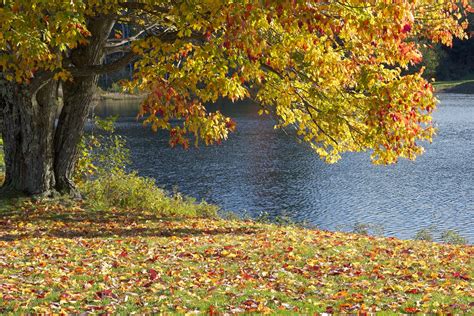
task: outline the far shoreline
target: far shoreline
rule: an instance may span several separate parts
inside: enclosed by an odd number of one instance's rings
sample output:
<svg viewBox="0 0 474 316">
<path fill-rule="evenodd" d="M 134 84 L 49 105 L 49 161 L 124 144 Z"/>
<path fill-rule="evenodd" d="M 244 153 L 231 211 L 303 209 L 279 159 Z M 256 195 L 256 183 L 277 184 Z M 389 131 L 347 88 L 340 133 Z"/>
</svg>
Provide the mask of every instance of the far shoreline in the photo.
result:
<svg viewBox="0 0 474 316">
<path fill-rule="evenodd" d="M 464 94 L 474 94 L 474 80 L 460 80 L 456 81 L 442 81 L 436 82 L 432 85 L 435 87 L 435 92 L 438 93 Z"/>
<path fill-rule="evenodd" d="M 94 96 L 94 100 L 99 101 L 105 101 L 110 100 L 114 101 L 127 100 L 135 100 L 139 101 L 143 100 L 146 96 L 146 94 L 132 94 L 117 92 L 113 92 L 105 91 L 101 89 L 99 89 Z"/>
<path fill-rule="evenodd" d="M 474 80 L 459 80 L 457 81 L 440 81 L 433 84 L 436 93 L 451 94 L 474 94 Z M 93 98 L 97 101 L 112 101 L 129 100 L 133 100 L 140 101 L 146 98 L 146 94 L 131 94 L 119 92 L 112 92 L 99 89 Z"/>
</svg>

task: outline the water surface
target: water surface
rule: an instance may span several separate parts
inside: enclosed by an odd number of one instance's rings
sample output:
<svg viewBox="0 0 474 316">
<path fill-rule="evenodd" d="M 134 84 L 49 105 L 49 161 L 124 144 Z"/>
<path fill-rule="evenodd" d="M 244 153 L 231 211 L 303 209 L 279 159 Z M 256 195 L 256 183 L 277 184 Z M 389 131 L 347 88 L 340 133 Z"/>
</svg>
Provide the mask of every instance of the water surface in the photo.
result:
<svg viewBox="0 0 474 316">
<path fill-rule="evenodd" d="M 474 243 L 474 169 L 472 159 L 474 155 L 474 96 L 443 93 L 440 97 L 441 103 L 434 116 L 439 130 L 433 144 L 426 147 L 426 153 L 414 162 L 404 160 L 393 166 L 372 166 L 367 153 L 347 154 L 338 164 L 328 165 L 323 162 L 304 144 L 297 143 L 293 137 L 273 128 L 274 123 L 271 118 L 258 116 L 254 105 L 248 102 L 235 104 L 225 103 L 214 105 L 237 121 L 237 130 L 229 140 L 218 146 L 194 148 L 188 150 L 168 148 L 166 133 L 154 133 L 136 121 L 137 106 L 136 101 L 102 103 L 95 110 L 101 116 L 121 114 L 117 131 L 126 137 L 131 149 L 133 161 L 132 167 L 142 175 L 155 178 L 160 186 L 169 189 L 176 187 L 183 193 L 218 204 L 224 209 L 251 216 L 266 212 L 272 216 L 283 215 L 329 230 L 351 230 L 356 223 L 371 224 L 384 229 L 384 235 L 411 239 L 420 228 L 434 227 L 436 234 L 447 229 L 454 229 Z"/>
</svg>

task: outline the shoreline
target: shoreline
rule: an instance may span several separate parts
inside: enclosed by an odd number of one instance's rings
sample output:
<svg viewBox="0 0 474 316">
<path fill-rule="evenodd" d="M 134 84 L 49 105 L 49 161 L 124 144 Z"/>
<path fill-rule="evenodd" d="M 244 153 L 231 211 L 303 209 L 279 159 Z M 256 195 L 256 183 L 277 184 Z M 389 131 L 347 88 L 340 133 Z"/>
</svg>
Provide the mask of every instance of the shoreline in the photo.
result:
<svg viewBox="0 0 474 316">
<path fill-rule="evenodd" d="M 451 94 L 474 94 L 474 80 L 459 80 L 457 81 L 440 81 L 433 84 L 436 93 Z M 143 100 L 146 96 L 146 94 L 130 94 L 118 92 L 112 92 L 106 91 L 99 89 L 99 91 L 95 94 L 94 99 L 96 101 L 111 101 L 130 100 L 134 100 L 138 101 Z"/>
<path fill-rule="evenodd" d="M 458 80 L 456 81 L 442 81 L 436 82 L 433 84 L 436 93 L 440 93 L 463 94 L 474 94 L 474 80 Z"/>
<path fill-rule="evenodd" d="M 100 90 L 96 92 L 93 98 L 96 101 L 104 101 L 111 100 L 115 101 L 124 100 L 143 100 L 146 96 L 146 94 L 136 94 L 138 95 L 116 92 L 111 92 Z"/>
</svg>

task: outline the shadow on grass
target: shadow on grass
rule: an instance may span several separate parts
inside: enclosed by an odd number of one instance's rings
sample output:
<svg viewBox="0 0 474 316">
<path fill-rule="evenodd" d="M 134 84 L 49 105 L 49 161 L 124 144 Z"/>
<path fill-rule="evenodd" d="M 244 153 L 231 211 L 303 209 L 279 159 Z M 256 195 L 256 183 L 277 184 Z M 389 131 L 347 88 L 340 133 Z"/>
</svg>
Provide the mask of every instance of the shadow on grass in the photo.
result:
<svg viewBox="0 0 474 316">
<path fill-rule="evenodd" d="M 244 235 L 255 234 L 258 230 L 250 228 L 241 228 L 235 229 L 231 228 L 213 229 L 198 229 L 186 228 L 164 229 L 137 228 L 135 229 L 124 229 L 82 230 L 63 230 L 59 229 L 53 230 L 42 230 L 30 233 L 9 234 L 1 235 L 0 237 L 0 241 L 13 241 L 31 238 L 41 238 L 48 237 L 72 239 L 75 238 L 105 238 L 112 237 L 116 238 L 139 237 L 177 237 L 215 235 L 223 234 Z"/>
<path fill-rule="evenodd" d="M 258 230 L 254 227 L 236 227 L 227 222 L 219 222 L 219 224 L 211 224 L 211 219 L 165 217 L 154 214 L 129 210 L 94 211 L 86 210 L 76 205 L 52 205 L 41 204 L 37 205 L 22 206 L 18 208 L 12 208 L 0 212 L 0 241 L 13 241 L 31 238 L 116 238 L 139 237 L 177 237 L 215 235 L 224 234 L 242 235 L 255 234 Z"/>
</svg>

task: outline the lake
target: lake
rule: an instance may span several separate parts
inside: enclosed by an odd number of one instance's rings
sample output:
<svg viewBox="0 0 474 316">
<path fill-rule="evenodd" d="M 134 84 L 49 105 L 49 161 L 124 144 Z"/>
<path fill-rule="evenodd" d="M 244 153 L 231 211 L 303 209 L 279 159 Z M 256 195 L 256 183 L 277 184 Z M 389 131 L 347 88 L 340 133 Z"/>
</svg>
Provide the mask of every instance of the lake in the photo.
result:
<svg viewBox="0 0 474 316">
<path fill-rule="evenodd" d="M 358 224 L 369 224 L 378 231 L 383 230 L 383 235 L 411 239 L 420 229 L 431 227 L 435 236 L 448 229 L 454 229 L 474 243 L 474 95 L 440 94 L 441 102 L 434 116 L 438 132 L 432 145 L 426 145 L 426 153 L 414 162 L 405 160 L 390 166 L 376 166 L 371 164 L 367 153 L 346 154 L 340 162 L 332 165 L 325 164 L 305 144 L 297 143 L 294 137 L 273 128 L 274 122 L 270 117 L 258 116 L 255 105 L 249 102 L 231 103 L 219 103 L 214 106 L 237 121 L 237 131 L 231 134 L 229 140 L 218 146 L 194 148 L 187 150 L 179 148 L 172 149 L 168 145 L 167 133 L 162 132 L 154 133 L 136 120 L 137 101 L 113 101 L 101 102 L 95 109 L 99 116 L 120 115 L 117 125 L 118 133 L 125 136 L 130 147 L 133 161 L 132 166 L 141 175 L 155 178 L 159 186 L 169 190 L 176 188 L 182 193 L 220 205 L 223 209 L 247 216 L 257 216 L 265 211 L 270 217 L 285 216 L 297 222 L 304 222 L 322 229 L 350 231 Z"/>
</svg>

